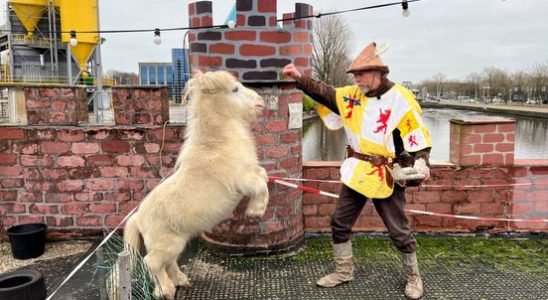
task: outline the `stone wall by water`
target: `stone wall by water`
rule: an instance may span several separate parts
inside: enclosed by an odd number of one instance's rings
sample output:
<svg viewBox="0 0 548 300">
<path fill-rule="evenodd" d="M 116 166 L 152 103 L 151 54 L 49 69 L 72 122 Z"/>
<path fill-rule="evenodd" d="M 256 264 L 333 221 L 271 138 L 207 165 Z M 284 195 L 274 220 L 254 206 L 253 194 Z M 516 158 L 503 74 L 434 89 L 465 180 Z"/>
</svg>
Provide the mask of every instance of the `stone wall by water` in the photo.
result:
<svg viewBox="0 0 548 300">
<path fill-rule="evenodd" d="M 450 143 L 451 163 L 432 165 L 432 178 L 421 188 L 408 188 L 406 193 L 407 209 L 445 214 L 510 219 L 548 219 L 548 160 L 514 160 L 515 120 L 502 118 L 480 118 L 476 119 L 451 120 L 451 138 Z M 464 219 L 416 214 L 409 213 L 410 221 L 414 230 L 426 232 L 492 232 L 525 231 L 544 232 L 548 231 L 548 222 L 539 221 L 531 222 L 516 222 Z M 335 199 L 313 194 L 304 194 L 303 199 L 303 209 L 305 228 L 307 232 L 329 231 L 330 216 L 335 208 Z M 303 167 L 303 176 L 308 179 L 327 180 L 339 180 L 339 172 L 340 162 L 306 162 Z M 355 231 L 385 231 L 384 225 L 371 204 L 364 208 L 355 227 Z M 307 186 L 337 194 L 340 189 L 340 183 L 318 183 L 312 182 Z"/>
</svg>

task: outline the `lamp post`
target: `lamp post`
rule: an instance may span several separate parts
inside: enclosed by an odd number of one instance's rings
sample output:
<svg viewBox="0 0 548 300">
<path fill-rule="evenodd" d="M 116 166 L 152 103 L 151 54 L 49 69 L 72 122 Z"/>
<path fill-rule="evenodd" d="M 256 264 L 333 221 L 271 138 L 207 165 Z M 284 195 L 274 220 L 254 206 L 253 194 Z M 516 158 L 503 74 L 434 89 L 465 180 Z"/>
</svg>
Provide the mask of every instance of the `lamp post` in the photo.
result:
<svg viewBox="0 0 548 300">
<path fill-rule="evenodd" d="M 182 52 L 182 70 L 181 74 L 177 74 L 177 78 L 179 78 L 181 82 L 175 82 L 175 85 L 177 85 L 176 89 L 181 91 L 175 96 L 179 97 L 174 101 L 177 102 L 182 103 L 182 99 L 184 87 L 183 82 L 184 79 L 189 77 L 190 68 L 189 63 L 189 50 L 187 50 L 186 41 L 190 30 L 187 30 L 184 35 L 183 37 Z M 178 71 L 176 67 L 174 65 L 174 71 Z M 181 76 L 181 78 L 178 77 Z"/>
</svg>

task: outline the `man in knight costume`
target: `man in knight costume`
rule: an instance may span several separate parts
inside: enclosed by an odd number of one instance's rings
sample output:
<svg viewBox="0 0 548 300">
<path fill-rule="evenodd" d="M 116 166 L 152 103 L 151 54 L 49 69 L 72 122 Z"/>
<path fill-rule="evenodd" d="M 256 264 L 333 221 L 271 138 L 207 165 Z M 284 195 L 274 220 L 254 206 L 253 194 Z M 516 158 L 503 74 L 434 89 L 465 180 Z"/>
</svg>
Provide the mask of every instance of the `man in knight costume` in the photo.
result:
<svg viewBox="0 0 548 300">
<path fill-rule="evenodd" d="M 346 72 L 354 75 L 355 85 L 338 88 L 333 87 L 303 75 L 292 63 L 283 68 L 284 75 L 295 80 L 298 88 L 318 102 L 317 111 L 325 125 L 332 130 L 344 128 L 348 139 L 348 155 L 341 166 L 340 172 L 343 185 L 337 205 L 331 219 L 332 239 L 336 267 L 334 272 L 323 277 L 316 284 L 322 287 L 333 287 L 354 279 L 354 269 L 351 240 L 352 228 L 367 201 L 371 200 L 388 231 L 391 241 L 401 254 L 401 258 L 406 276 L 405 295 L 411 299 L 420 299 L 423 294 L 423 283 L 419 272 L 416 253 L 416 242 L 409 227 L 404 211 L 406 186 L 417 185 L 430 177 L 429 160 L 430 149 L 432 145 L 430 135 L 421 118 L 422 113 L 413 93 L 401 85 L 391 82 L 387 77 L 390 68 L 381 60 L 375 43 L 370 43 L 357 57 Z"/>
</svg>

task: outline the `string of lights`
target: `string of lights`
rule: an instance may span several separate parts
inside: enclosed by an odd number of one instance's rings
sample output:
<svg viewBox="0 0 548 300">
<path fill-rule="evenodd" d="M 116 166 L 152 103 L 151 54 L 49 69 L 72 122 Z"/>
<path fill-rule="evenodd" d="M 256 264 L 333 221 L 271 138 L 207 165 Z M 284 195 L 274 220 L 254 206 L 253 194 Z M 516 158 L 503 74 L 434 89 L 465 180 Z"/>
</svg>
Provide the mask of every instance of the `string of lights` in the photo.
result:
<svg viewBox="0 0 548 300">
<path fill-rule="evenodd" d="M 153 41 L 157 45 L 161 44 L 161 32 L 192 30 L 221 28 L 235 28 L 237 24 L 233 21 L 230 21 L 226 24 L 205 26 L 185 27 L 165 28 L 143 29 L 108 30 L 84 31 L 78 31 L 74 30 L 66 31 L 59 31 L 56 33 L 68 33 L 70 36 L 70 43 L 73 47 L 77 45 L 77 34 L 105 34 L 128 33 L 133 33 L 150 32 L 154 33 L 154 37 Z M 350 9 L 316 14 L 305 16 L 300 16 L 289 18 L 276 19 L 277 22 L 292 21 L 313 18 L 318 18 L 352 12 L 375 9 L 398 5 L 401 5 L 402 9 L 402 15 L 405 17 L 409 16 L 409 3 L 421 1 L 424 0 L 402 0 L 404 1 L 393 2 L 356 8 Z M 0 32 L 16 32 L 11 30 L 0 29 Z M 42 33 L 47 34 L 50 32 L 44 31 Z M 18 30 L 16 33 L 20 33 Z"/>
</svg>

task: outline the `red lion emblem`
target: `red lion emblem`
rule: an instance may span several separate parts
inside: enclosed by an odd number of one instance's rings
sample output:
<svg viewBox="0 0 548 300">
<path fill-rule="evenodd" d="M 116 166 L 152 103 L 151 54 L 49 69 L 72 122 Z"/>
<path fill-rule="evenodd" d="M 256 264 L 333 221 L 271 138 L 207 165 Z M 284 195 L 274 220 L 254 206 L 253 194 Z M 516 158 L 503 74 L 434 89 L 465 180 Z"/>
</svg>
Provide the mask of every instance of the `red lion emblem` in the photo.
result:
<svg viewBox="0 0 548 300">
<path fill-rule="evenodd" d="M 378 173 L 377 176 L 379 177 L 379 181 L 383 181 L 384 179 L 384 170 L 382 166 L 380 165 L 378 166 L 373 166 L 374 169 L 369 173 L 366 175 L 375 175 L 373 174 Z"/>
<path fill-rule="evenodd" d="M 343 99 L 344 102 L 348 102 L 348 106 L 346 106 L 347 110 L 348 108 L 349 110 L 345 118 L 351 118 L 352 116 L 354 106 L 360 106 L 361 104 L 359 99 L 357 99 L 357 95 L 355 94 L 354 96 L 348 97 L 344 96 Z"/>
<path fill-rule="evenodd" d="M 418 144 L 416 140 L 416 136 L 414 135 L 410 135 L 408 139 L 408 142 L 410 147 L 414 146 L 418 146 Z"/>
<path fill-rule="evenodd" d="M 378 133 L 382 130 L 386 135 L 387 126 L 387 123 L 389 118 L 391 114 L 391 110 L 389 109 L 388 109 L 383 112 L 383 111 L 380 107 L 379 111 L 380 111 L 379 119 L 375 122 L 380 123 L 380 124 L 374 132 L 374 133 Z"/>
</svg>

